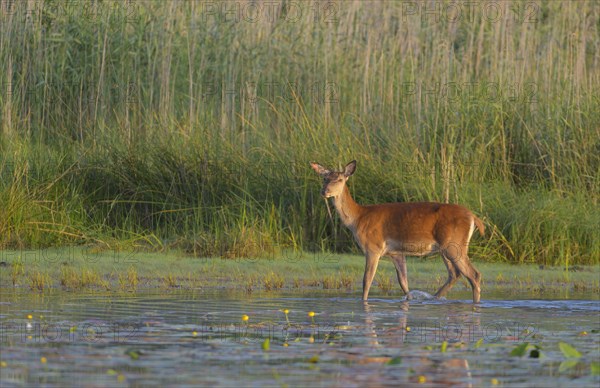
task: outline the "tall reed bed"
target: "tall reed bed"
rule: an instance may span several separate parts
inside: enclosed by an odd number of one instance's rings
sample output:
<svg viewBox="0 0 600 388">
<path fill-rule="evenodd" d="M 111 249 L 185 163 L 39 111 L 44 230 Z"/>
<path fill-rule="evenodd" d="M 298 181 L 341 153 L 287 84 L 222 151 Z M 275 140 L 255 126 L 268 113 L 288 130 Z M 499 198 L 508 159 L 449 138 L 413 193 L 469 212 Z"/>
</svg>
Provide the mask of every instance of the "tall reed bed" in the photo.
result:
<svg viewBox="0 0 600 388">
<path fill-rule="evenodd" d="M 351 236 L 338 224 L 331 224 L 318 193 L 318 181 L 306 166 L 310 159 L 335 165 L 356 158 L 360 164 L 351 189 L 360 202 L 431 200 L 464 203 L 487 220 L 491 233 L 474 248 L 475 255 L 493 260 L 555 264 L 599 262 L 600 196 L 600 99 L 600 6 L 595 2 L 547 2 L 513 1 L 472 3 L 355 1 L 334 2 L 90 1 L 3 1 L 0 10 L 0 132 L 0 247 L 10 247 L 83 243 L 109 248 L 120 245 L 156 249 L 179 248 L 198 255 L 246 256 L 274 254 L 283 249 L 352 250 Z"/>
</svg>

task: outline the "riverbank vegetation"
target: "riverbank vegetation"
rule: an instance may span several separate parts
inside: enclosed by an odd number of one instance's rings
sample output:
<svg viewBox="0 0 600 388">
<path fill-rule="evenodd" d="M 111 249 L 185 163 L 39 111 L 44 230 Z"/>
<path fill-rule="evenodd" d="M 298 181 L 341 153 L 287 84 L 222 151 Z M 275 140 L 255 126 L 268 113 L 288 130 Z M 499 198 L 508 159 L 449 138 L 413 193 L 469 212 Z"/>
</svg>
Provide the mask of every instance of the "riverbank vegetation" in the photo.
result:
<svg viewBox="0 0 600 388">
<path fill-rule="evenodd" d="M 81 246 L 88 250 L 162 252 L 172 250 L 199 257 L 278 257 L 283 251 L 330 252 L 357 252 L 351 236 L 337 220 L 330 221 L 319 193 L 320 182 L 308 166 L 309 160 L 336 166 L 358 159 L 358 168 L 349 188 L 360 204 L 394 201 L 436 201 L 464 203 L 486 222 L 487 234 L 471 243 L 473 260 L 569 266 L 600 263 L 600 101 L 597 92 L 600 85 L 600 9 L 595 2 L 499 2 L 495 12 L 485 2 L 466 9 L 439 2 L 439 17 L 425 11 L 419 2 L 334 2 L 288 3 L 251 2 L 45 2 L 3 2 L 0 11 L 0 249 L 38 249 L 50 246 Z M 72 273 L 64 272 L 67 284 Z"/>
</svg>

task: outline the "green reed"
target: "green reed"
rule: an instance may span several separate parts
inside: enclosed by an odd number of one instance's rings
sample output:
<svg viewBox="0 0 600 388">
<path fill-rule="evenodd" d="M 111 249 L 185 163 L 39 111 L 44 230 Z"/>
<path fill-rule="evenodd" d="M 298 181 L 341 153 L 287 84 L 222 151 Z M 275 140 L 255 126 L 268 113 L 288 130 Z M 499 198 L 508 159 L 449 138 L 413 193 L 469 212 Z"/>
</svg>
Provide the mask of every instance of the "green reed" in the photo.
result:
<svg viewBox="0 0 600 388">
<path fill-rule="evenodd" d="M 181 249 L 191 254 L 230 257 L 277 256 L 282 250 L 337 251 L 356 249 L 348 232 L 336 221 L 332 225 L 318 192 L 320 182 L 307 167 L 310 160 L 337 166 L 354 158 L 360 162 L 350 187 L 358 202 L 431 200 L 464 203 L 485 219 L 489 234 L 472 246 L 473 254 L 483 259 L 554 264 L 599 263 L 600 121 L 598 90 L 600 83 L 600 7 L 594 2 L 497 2 L 497 15 L 486 2 L 455 15 L 449 2 L 433 2 L 437 15 L 425 12 L 422 2 L 311 2 L 294 9 L 286 3 L 258 2 L 258 9 L 245 2 L 86 2 L 48 1 L 44 2 L 3 2 L 0 11 L 0 204 L 0 247 L 88 244 L 102 249 L 116 246 L 156 250 Z"/>
</svg>

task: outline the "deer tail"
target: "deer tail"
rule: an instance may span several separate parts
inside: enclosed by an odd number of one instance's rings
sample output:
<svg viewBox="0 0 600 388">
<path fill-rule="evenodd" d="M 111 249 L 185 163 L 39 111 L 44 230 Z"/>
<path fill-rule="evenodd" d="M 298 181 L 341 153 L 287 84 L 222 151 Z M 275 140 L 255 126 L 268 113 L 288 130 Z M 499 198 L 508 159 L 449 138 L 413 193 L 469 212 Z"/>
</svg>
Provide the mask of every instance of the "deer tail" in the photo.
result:
<svg viewBox="0 0 600 388">
<path fill-rule="evenodd" d="M 474 222 L 482 237 L 484 235 L 485 227 L 483 223 L 478 217 L 474 216 Z"/>
</svg>

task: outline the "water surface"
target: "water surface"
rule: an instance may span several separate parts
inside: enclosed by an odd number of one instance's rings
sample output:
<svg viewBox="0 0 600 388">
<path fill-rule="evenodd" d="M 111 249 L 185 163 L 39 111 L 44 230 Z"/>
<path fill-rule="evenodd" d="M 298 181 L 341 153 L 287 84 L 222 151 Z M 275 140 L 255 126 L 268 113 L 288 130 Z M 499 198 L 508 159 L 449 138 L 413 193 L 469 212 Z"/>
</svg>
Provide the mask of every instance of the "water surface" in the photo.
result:
<svg viewBox="0 0 600 388">
<path fill-rule="evenodd" d="M 419 295 L 409 303 L 399 298 L 374 298 L 365 304 L 354 294 L 329 292 L 260 294 L 249 296 L 239 293 L 194 291 L 127 294 L 77 294 L 62 292 L 35 295 L 25 292 L 2 292 L 0 311 L 2 352 L 0 374 L 2 386 L 21 386 L 35 384 L 50 386 L 162 386 L 166 385 L 263 386 L 334 386 L 423 385 L 489 386 L 495 383 L 506 386 L 587 386 L 600 384 L 600 378 L 591 374 L 590 364 L 600 359 L 600 303 L 596 300 L 485 300 L 476 307 L 468 300 L 431 300 Z M 559 341 L 573 345 L 582 355 L 568 367 L 558 345 Z M 511 356 L 511 350 L 525 342 L 541 347 L 541 358 L 531 358 L 532 345 L 523 357 Z M 262 349 L 269 338 L 268 350 Z"/>
</svg>

